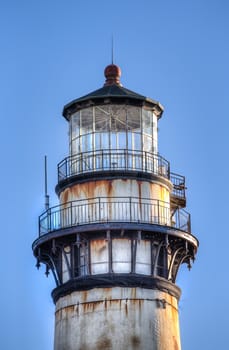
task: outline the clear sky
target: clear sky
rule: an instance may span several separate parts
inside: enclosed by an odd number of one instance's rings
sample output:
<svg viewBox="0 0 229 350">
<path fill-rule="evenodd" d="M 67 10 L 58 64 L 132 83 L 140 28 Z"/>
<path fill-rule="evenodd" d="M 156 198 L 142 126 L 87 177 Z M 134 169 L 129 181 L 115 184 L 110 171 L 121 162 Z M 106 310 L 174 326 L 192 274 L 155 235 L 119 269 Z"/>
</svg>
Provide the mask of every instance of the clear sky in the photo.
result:
<svg viewBox="0 0 229 350">
<path fill-rule="evenodd" d="M 187 209 L 192 215 L 192 232 L 199 238 L 200 246 L 196 261 L 190 273 L 186 268 L 182 269 L 177 282 L 183 291 L 180 303 L 180 319 L 183 350 L 212 350 L 228 348 L 229 305 L 228 258 L 229 235 L 227 221 L 229 217 L 228 186 L 228 146 L 229 29 L 229 2 L 225 0 L 117 0 L 113 1 L 91 0 L 38 0 L 0 0 L 0 106 L 1 126 L 0 130 L 1 168 L 0 172 L 1 194 L 1 239 L 0 270 L 1 275 L 0 322 L 0 349 L 49 350 L 53 348 L 54 307 L 50 294 L 55 285 L 51 275 L 48 279 L 44 276 L 44 269 L 37 271 L 31 249 L 31 245 L 38 235 L 37 218 L 44 208 L 44 192 L 43 169 L 44 154 L 48 155 L 49 179 L 49 191 L 52 206 L 58 203 L 53 189 L 57 182 L 56 164 L 68 154 L 67 123 L 61 115 L 64 104 L 102 86 L 104 82 L 103 71 L 106 65 L 111 63 L 111 36 L 114 35 L 114 60 L 122 69 L 122 82 L 125 87 L 160 101 L 166 110 L 159 124 L 159 149 L 161 154 L 171 162 L 172 170 L 186 176 L 187 187 Z"/>
</svg>

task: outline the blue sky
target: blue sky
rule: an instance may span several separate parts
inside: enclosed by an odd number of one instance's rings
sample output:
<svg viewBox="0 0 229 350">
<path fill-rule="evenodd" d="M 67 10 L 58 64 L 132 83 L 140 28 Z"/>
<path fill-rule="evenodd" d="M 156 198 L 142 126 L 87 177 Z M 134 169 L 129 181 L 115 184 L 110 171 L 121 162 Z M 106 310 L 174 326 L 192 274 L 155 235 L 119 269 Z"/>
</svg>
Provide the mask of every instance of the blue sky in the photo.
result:
<svg viewBox="0 0 229 350">
<path fill-rule="evenodd" d="M 52 206 L 58 203 L 54 190 L 57 180 L 56 164 L 68 154 L 67 123 L 61 115 L 64 104 L 102 86 L 104 81 L 103 70 L 111 61 L 111 36 L 114 35 L 114 60 L 122 69 L 122 82 L 125 87 L 160 101 L 166 110 L 159 124 L 159 149 L 161 154 L 171 162 L 172 170 L 186 176 L 187 186 L 187 209 L 192 215 L 192 232 L 200 239 L 200 246 L 196 261 L 190 274 L 186 268 L 182 270 L 177 282 L 183 291 L 180 303 L 180 319 L 183 350 L 226 349 L 228 342 L 229 306 L 227 297 L 229 292 L 228 271 L 228 256 L 229 234 L 227 225 L 228 211 L 228 149 L 229 21 L 229 3 L 225 0 L 163 0 L 159 1 L 149 0 L 84 1 L 56 0 L 25 1 L 0 0 L 0 60 L 1 172 L 1 252 L 0 256 L 1 290 L 0 347 L 5 350 L 23 349 L 50 350 L 53 345 L 54 307 L 50 294 L 54 284 L 53 279 L 44 277 L 44 270 L 37 272 L 30 245 L 38 235 L 37 218 L 44 208 L 43 160 L 46 153 L 48 157 L 49 177 L 49 191 Z"/>
</svg>

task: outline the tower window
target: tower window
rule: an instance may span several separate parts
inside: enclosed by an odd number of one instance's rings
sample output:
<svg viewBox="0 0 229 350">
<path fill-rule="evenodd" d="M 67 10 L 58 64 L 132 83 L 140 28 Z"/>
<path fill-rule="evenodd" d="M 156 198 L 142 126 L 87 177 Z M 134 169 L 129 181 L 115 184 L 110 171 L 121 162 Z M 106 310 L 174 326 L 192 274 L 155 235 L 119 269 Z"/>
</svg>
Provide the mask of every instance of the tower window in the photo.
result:
<svg viewBox="0 0 229 350">
<path fill-rule="evenodd" d="M 74 277 L 84 276 L 87 275 L 89 270 L 88 265 L 88 243 L 86 242 L 81 242 L 80 245 L 75 245 L 74 248 L 73 264 L 74 266 Z"/>
</svg>

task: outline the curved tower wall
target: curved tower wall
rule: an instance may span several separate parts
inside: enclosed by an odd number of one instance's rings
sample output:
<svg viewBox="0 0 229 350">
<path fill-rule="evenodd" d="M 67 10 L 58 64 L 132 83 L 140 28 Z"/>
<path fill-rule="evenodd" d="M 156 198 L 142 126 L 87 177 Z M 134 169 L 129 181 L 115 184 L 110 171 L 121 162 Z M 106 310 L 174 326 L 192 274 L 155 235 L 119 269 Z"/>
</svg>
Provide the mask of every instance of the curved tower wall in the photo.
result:
<svg viewBox="0 0 229 350">
<path fill-rule="evenodd" d="M 115 350 L 138 349 L 145 349 L 176 350 L 180 349 L 180 340 L 177 299 L 166 292 L 139 288 L 123 288 L 116 287 L 112 288 L 96 288 L 92 290 L 81 292 L 74 292 L 70 295 L 59 299 L 56 305 L 55 328 L 55 350 L 72 349 L 111 349 Z"/>
</svg>

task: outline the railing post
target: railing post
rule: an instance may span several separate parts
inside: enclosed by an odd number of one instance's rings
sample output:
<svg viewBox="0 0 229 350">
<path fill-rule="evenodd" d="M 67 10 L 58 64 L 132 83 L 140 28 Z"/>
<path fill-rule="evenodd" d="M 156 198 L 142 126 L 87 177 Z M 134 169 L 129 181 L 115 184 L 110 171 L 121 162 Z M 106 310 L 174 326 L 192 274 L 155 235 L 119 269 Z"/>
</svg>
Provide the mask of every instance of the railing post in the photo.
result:
<svg viewBox="0 0 229 350">
<path fill-rule="evenodd" d="M 69 175 L 70 171 L 68 171 L 69 163 L 69 159 L 66 159 L 65 164 L 65 177 L 66 179 Z"/>
<path fill-rule="evenodd" d="M 147 168 L 148 170 L 147 165 L 147 152 L 146 151 L 144 152 L 145 156 L 145 170 L 147 173 Z"/>
<path fill-rule="evenodd" d="M 110 148 L 109 151 L 109 165 L 108 169 L 112 169 L 112 165 L 111 162 L 112 164 L 111 150 Z"/>
<path fill-rule="evenodd" d="M 90 218 L 91 206 L 90 199 L 88 203 L 86 203 L 87 208 L 88 206 L 87 213 L 87 223 L 90 223 Z"/>
<path fill-rule="evenodd" d="M 157 200 L 157 205 L 158 209 L 157 207 L 158 211 L 158 224 L 162 223 L 161 222 L 160 217 L 160 207 L 159 200 Z"/>
<path fill-rule="evenodd" d="M 38 221 L 39 233 L 39 237 L 41 237 L 41 224 L 40 220 L 41 220 L 39 215 Z"/>
<path fill-rule="evenodd" d="M 125 159 L 125 168 L 127 171 L 128 165 L 128 156 L 126 148 L 124 151 Z"/>
<path fill-rule="evenodd" d="M 49 208 L 47 212 L 48 220 L 47 219 L 48 223 L 48 232 L 52 231 L 51 230 L 51 211 Z"/>
<path fill-rule="evenodd" d="M 191 216 L 189 213 L 188 218 L 188 232 L 191 233 Z"/>
<path fill-rule="evenodd" d="M 102 151 L 101 155 L 102 163 L 101 170 L 104 170 L 104 161 L 103 152 L 103 148 Z"/>
<path fill-rule="evenodd" d="M 101 222 L 101 199 L 99 196 L 99 222 Z"/>
<path fill-rule="evenodd" d="M 93 157 L 92 162 L 93 171 L 96 171 L 96 163 L 95 165 L 96 160 L 95 149 L 93 149 L 92 156 Z"/>
<path fill-rule="evenodd" d="M 132 205 L 131 196 L 129 199 L 130 213 L 130 222 L 132 222 Z"/>
<path fill-rule="evenodd" d="M 70 226 L 73 226 L 73 221 L 72 208 L 72 202 L 71 200 L 70 211 Z"/>
<path fill-rule="evenodd" d="M 58 184 L 59 183 L 61 179 L 60 176 L 60 164 L 58 164 L 57 167 L 58 180 Z"/>
<path fill-rule="evenodd" d="M 180 230 L 181 225 L 180 224 L 180 212 L 179 208 L 177 209 L 178 213 L 178 227 Z"/>
<path fill-rule="evenodd" d="M 170 162 L 168 162 L 168 174 L 167 175 L 169 180 L 170 178 Z"/>
</svg>

